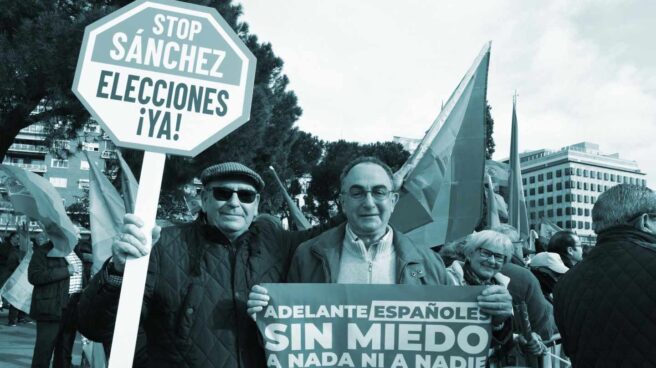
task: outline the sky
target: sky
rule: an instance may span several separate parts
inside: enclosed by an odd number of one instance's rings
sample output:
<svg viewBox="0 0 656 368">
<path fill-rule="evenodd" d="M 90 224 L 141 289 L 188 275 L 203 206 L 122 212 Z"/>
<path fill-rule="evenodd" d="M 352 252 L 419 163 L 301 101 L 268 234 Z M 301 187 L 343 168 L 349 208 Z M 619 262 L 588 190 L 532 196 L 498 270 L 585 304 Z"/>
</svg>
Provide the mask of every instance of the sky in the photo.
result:
<svg viewBox="0 0 656 368">
<path fill-rule="evenodd" d="M 406 0 L 242 0 L 243 19 L 262 42 L 271 42 L 274 52 L 285 62 L 283 71 L 291 79 L 290 88 L 297 94 L 303 113 L 297 124 L 300 129 L 330 141 L 341 139 L 362 142 L 387 141 L 396 136 L 421 138 L 439 113 L 441 103 L 446 101 L 485 43 L 492 40 L 487 96 L 494 120 L 495 159 L 508 157 L 513 94 L 516 89 L 520 152 L 543 148 L 556 149 L 583 141 L 598 143 L 602 153 L 619 153 L 621 158 L 637 161 L 641 171 L 646 172 L 649 187 L 656 185 L 656 149 L 653 145 L 656 135 L 656 48 L 653 41 L 656 1 L 646 0 L 554 0 L 549 2 L 532 0 L 450 1 Z"/>
</svg>

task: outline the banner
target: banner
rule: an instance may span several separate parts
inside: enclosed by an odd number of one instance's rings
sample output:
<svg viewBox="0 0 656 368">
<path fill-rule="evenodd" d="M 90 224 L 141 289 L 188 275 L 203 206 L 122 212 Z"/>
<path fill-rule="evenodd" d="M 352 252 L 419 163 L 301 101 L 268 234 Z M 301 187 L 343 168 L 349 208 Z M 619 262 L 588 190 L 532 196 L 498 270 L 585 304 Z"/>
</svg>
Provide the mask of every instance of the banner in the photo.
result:
<svg viewBox="0 0 656 368">
<path fill-rule="evenodd" d="M 270 298 L 269 305 L 256 315 L 257 325 L 262 336 L 267 356 L 267 367 L 287 368 L 298 367 L 446 368 L 462 368 L 485 367 L 491 336 L 489 316 L 480 312 L 476 299 L 484 287 L 384 285 L 303 284 L 263 284 L 268 290 Z"/>
</svg>

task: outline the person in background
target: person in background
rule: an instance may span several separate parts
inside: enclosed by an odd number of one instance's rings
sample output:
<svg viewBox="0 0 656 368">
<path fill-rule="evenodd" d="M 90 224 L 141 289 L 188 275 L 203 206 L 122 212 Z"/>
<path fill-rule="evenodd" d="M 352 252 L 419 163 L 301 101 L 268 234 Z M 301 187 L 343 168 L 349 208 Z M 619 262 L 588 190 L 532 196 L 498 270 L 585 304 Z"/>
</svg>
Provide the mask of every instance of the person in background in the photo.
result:
<svg viewBox="0 0 656 368">
<path fill-rule="evenodd" d="M 73 251 L 65 257 L 49 257 L 48 252 L 53 249 L 54 245 L 43 232 L 36 236 L 36 246 L 28 268 L 28 280 L 34 287 L 31 304 L 30 317 L 37 322 L 37 331 L 32 363 L 33 368 L 50 367 L 51 358 L 55 368 L 62 367 L 66 368 L 71 367 L 72 351 L 77 331 L 77 306 L 85 281 L 83 277 L 83 267 L 80 254 Z"/>
<path fill-rule="evenodd" d="M 583 251 L 581 242 L 578 236 L 573 232 L 569 230 L 563 230 L 555 233 L 550 239 L 548 246 L 548 252 L 557 253 L 566 267 L 571 268 L 583 260 Z"/>
<path fill-rule="evenodd" d="M 534 275 L 538 280 L 545 299 L 551 303 L 553 303 L 553 290 L 557 282 L 569 269 L 562 261 L 559 254 L 548 252 L 542 252 L 535 255 L 531 260 L 529 264 L 529 268 Z"/>
<path fill-rule="evenodd" d="M 0 289 L 16 269 L 20 263 L 20 259 L 18 251 L 18 233 L 13 232 L 8 236 L 6 237 L 5 241 L 0 243 Z M 8 304 L 6 301 L 2 301 L 3 308 L 8 305 L 9 312 L 8 319 L 8 326 L 17 326 L 18 318 L 21 312 L 13 306 Z"/>
<path fill-rule="evenodd" d="M 656 367 L 656 350 L 653 345 L 656 340 L 656 193 L 647 187 L 627 184 L 619 184 L 602 193 L 598 198 L 592 210 L 593 229 L 597 235 L 597 242 L 586 258 L 566 273 L 557 283 L 554 290 L 554 308 L 556 321 L 561 335 L 565 352 L 571 359 L 573 368 L 586 368 Z"/>
</svg>

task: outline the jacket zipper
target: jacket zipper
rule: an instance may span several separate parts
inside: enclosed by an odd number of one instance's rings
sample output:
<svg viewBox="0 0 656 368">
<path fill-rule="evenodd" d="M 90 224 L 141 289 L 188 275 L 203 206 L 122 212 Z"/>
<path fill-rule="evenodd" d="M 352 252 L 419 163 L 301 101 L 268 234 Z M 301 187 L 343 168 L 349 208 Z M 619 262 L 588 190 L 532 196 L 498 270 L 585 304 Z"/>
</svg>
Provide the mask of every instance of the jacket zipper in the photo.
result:
<svg viewBox="0 0 656 368">
<path fill-rule="evenodd" d="M 368 261 L 368 270 L 369 278 L 368 283 L 371 284 L 372 284 L 373 278 L 373 274 L 372 276 L 373 270 L 373 266 L 372 261 Z"/>
</svg>

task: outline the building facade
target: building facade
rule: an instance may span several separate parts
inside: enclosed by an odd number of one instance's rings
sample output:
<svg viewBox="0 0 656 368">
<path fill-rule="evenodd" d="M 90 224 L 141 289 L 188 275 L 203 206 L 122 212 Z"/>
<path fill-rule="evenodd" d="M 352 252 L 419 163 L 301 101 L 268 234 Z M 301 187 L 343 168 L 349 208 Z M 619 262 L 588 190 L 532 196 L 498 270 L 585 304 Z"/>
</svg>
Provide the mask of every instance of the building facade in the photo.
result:
<svg viewBox="0 0 656 368">
<path fill-rule="evenodd" d="M 547 218 L 562 228 L 574 230 L 578 235 L 590 238 L 595 237 L 592 228 L 591 211 L 598 196 L 607 189 L 621 183 L 634 184 L 646 187 L 645 173 L 641 172 L 636 162 L 620 158 L 618 154 L 604 154 L 600 152 L 598 144 L 583 142 L 554 151 L 543 149 L 520 154 L 523 186 L 531 228 L 537 229 L 541 218 Z"/>
<path fill-rule="evenodd" d="M 77 139 L 56 141 L 50 146 L 45 145 L 47 132 L 42 124 L 38 123 L 21 130 L 7 152 L 2 163 L 19 167 L 28 170 L 45 178 L 56 188 L 62 199 L 65 208 L 87 196 L 89 184 L 89 159 L 97 163 L 101 169 L 105 169 L 105 159 L 115 158 L 115 147 L 108 136 L 102 132 L 98 124 L 91 123 L 79 132 Z M 12 229 L 17 221 L 21 223 L 21 216 L 16 216 L 7 198 L 3 196 L 0 202 L 0 226 Z M 0 185 L 0 193 L 6 193 L 6 188 Z"/>
</svg>

